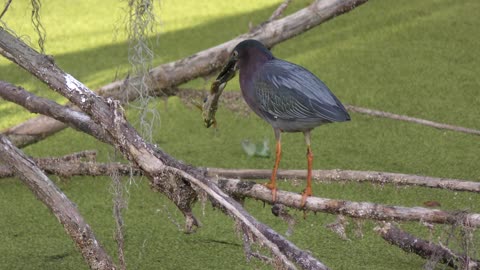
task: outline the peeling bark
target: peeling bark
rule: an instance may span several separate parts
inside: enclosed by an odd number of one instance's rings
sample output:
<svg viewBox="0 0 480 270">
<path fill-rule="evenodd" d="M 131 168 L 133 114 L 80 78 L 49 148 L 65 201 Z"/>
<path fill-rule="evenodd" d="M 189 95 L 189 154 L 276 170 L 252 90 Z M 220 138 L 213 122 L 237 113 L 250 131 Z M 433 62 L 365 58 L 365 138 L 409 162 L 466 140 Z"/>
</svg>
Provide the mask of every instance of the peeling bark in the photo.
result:
<svg viewBox="0 0 480 270">
<path fill-rule="evenodd" d="M 35 163 L 14 146 L 2 135 L 0 135 L 0 159 L 4 164 L 8 164 L 18 177 L 23 181 L 39 200 L 43 202 L 57 218 L 63 226 L 66 232 L 72 239 L 80 250 L 84 259 L 88 264 L 91 269 L 105 270 L 110 269 L 116 269 L 116 266 L 100 244 L 96 239 L 94 234 L 90 227 L 83 218 L 76 207 L 56 185 L 37 167 Z"/>
<path fill-rule="evenodd" d="M 412 252 L 428 260 L 433 259 L 456 269 L 480 270 L 480 261 L 471 258 L 462 254 L 458 254 L 443 246 L 437 245 L 433 243 L 414 236 L 400 229 L 396 226 L 387 222 L 383 227 L 377 227 L 376 230 L 381 236 L 385 240 L 391 244 L 399 247 L 407 252 Z"/>
</svg>

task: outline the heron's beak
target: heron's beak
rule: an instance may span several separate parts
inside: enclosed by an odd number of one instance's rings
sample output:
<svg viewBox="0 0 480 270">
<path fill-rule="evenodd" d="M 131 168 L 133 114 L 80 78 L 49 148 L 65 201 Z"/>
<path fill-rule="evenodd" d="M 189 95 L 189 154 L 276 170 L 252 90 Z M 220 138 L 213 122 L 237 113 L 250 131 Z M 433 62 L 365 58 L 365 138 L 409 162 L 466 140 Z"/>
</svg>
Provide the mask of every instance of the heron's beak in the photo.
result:
<svg viewBox="0 0 480 270">
<path fill-rule="evenodd" d="M 232 56 L 228 61 L 227 63 L 222 69 L 220 73 L 216 79 L 221 84 L 225 83 L 232 79 L 235 76 L 237 60 L 236 58 Z"/>
</svg>

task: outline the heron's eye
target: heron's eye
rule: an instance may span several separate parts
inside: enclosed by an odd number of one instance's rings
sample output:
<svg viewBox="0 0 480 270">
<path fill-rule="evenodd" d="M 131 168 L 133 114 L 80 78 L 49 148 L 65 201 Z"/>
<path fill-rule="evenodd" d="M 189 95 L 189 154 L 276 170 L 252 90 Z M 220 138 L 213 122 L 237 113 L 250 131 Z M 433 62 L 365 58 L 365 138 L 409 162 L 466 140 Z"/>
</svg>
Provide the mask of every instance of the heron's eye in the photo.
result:
<svg viewBox="0 0 480 270">
<path fill-rule="evenodd" d="M 234 58 L 238 57 L 238 50 L 237 52 L 236 50 L 232 52 L 233 57 L 236 57 Z"/>
</svg>

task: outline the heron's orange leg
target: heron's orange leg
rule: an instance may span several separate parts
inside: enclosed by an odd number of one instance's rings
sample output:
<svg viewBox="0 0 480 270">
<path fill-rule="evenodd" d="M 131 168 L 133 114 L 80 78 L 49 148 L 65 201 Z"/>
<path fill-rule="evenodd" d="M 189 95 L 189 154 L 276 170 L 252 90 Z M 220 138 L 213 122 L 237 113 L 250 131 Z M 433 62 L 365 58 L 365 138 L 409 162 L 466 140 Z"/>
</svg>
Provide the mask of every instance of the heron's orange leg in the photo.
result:
<svg viewBox="0 0 480 270">
<path fill-rule="evenodd" d="M 310 132 L 309 131 L 305 132 L 304 132 L 306 144 L 307 144 L 307 155 L 306 153 L 307 159 L 307 184 L 305 189 L 302 194 L 301 208 L 302 206 L 302 209 L 305 205 L 307 198 L 312 195 L 311 181 L 312 175 L 313 154 L 310 144 Z"/>
<path fill-rule="evenodd" d="M 275 202 L 276 200 L 276 194 L 277 190 L 276 185 L 276 178 L 277 172 L 281 158 L 281 139 L 280 132 L 279 130 L 275 130 L 276 144 L 276 152 L 275 163 L 272 172 L 270 180 L 266 185 L 267 188 L 271 189 L 272 193 L 272 201 Z"/>
</svg>

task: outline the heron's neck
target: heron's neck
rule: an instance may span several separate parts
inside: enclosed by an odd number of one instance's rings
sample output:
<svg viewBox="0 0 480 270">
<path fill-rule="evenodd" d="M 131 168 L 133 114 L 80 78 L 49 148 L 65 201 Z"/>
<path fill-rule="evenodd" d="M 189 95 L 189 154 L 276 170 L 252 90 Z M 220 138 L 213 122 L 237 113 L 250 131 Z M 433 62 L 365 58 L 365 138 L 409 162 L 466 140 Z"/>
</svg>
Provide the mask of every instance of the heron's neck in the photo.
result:
<svg viewBox="0 0 480 270">
<path fill-rule="evenodd" d="M 258 71 L 262 68 L 264 64 L 273 58 L 271 55 L 267 55 L 263 53 L 256 51 L 251 51 L 245 59 L 241 59 L 238 64 L 240 71 L 240 85 L 242 89 L 246 89 L 248 83 L 252 83 L 253 79 Z"/>
</svg>

